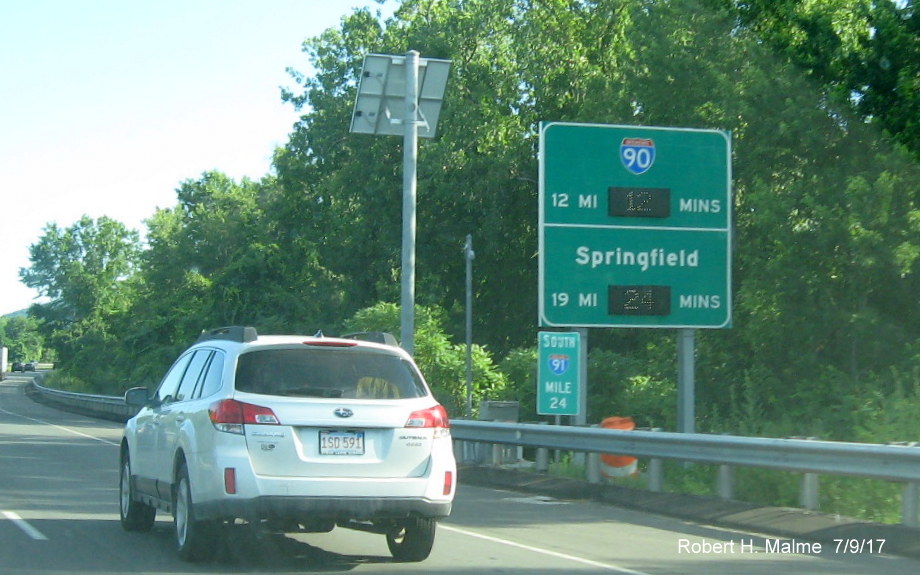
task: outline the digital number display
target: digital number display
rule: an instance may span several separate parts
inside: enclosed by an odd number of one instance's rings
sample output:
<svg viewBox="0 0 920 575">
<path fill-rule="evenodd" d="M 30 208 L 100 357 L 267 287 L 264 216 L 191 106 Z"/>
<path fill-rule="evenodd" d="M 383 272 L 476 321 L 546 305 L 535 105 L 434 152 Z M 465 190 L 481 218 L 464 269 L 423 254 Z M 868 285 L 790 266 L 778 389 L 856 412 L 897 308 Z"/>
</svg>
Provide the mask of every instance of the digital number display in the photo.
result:
<svg viewBox="0 0 920 575">
<path fill-rule="evenodd" d="M 670 188 L 664 188 L 611 187 L 608 190 L 608 215 L 612 217 L 631 217 L 666 218 L 670 216 Z"/>
<path fill-rule="evenodd" d="M 656 285 L 609 285 L 608 290 L 608 315 L 647 316 L 665 316 L 671 314 L 671 287 Z"/>
</svg>

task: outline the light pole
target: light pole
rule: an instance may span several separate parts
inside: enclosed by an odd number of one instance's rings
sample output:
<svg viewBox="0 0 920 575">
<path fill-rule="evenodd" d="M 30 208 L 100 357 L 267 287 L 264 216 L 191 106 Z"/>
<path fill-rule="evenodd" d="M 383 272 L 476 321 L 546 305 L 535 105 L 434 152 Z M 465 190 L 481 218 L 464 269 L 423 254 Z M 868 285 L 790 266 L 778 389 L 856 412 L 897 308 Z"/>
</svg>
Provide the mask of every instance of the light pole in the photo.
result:
<svg viewBox="0 0 920 575">
<path fill-rule="evenodd" d="M 404 56 L 369 54 L 365 58 L 357 93 L 350 132 L 386 135 L 402 135 L 404 139 L 401 272 L 401 345 L 410 355 L 414 353 L 415 249 L 416 228 L 417 164 L 418 136 L 434 138 L 451 61 L 419 58 L 418 51 L 411 50 Z"/>
<path fill-rule="evenodd" d="M 475 257 L 475 253 L 472 248 L 472 236 L 467 234 L 464 249 L 464 257 L 466 265 L 466 358 L 466 418 L 472 418 L 472 304 L 473 300 L 472 289 L 472 262 Z"/>
</svg>

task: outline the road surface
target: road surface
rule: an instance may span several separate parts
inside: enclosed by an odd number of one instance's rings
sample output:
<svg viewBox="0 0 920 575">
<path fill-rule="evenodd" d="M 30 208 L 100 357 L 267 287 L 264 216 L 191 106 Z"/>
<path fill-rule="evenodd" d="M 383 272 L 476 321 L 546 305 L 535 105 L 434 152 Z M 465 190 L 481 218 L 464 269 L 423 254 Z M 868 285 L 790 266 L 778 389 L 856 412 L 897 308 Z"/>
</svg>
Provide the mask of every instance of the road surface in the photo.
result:
<svg viewBox="0 0 920 575">
<path fill-rule="evenodd" d="M 243 526 L 230 530 L 212 562 L 194 565 L 180 561 L 171 548 L 171 517 L 161 514 L 152 533 L 127 533 L 120 528 L 117 501 L 119 425 L 53 409 L 30 400 L 22 390 L 31 375 L 15 375 L 0 383 L 0 575 L 247 573 L 313 573 L 482 575 L 489 572 L 510 575 L 581 575 L 585 574 L 682 575 L 806 575 L 856 574 L 914 575 L 920 572 L 920 561 L 885 555 L 883 541 L 862 542 L 861 553 L 825 543 L 819 548 L 810 543 L 724 529 L 585 501 L 569 501 L 462 484 L 462 476 L 452 516 L 440 524 L 432 557 L 421 563 L 393 563 L 383 536 L 337 528 L 332 533 L 251 538 Z"/>
</svg>

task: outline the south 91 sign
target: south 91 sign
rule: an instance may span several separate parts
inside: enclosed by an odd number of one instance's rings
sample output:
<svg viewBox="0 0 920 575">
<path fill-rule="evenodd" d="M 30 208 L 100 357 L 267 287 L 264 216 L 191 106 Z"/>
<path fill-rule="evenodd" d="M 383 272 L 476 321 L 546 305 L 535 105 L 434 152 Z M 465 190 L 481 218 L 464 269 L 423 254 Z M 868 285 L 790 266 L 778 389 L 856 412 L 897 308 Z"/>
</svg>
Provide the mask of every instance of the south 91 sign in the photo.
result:
<svg viewBox="0 0 920 575">
<path fill-rule="evenodd" d="M 578 415 L 580 411 L 580 390 L 579 371 L 581 347 L 579 332 L 539 332 L 538 337 L 538 372 L 537 413 L 541 415 Z"/>
</svg>

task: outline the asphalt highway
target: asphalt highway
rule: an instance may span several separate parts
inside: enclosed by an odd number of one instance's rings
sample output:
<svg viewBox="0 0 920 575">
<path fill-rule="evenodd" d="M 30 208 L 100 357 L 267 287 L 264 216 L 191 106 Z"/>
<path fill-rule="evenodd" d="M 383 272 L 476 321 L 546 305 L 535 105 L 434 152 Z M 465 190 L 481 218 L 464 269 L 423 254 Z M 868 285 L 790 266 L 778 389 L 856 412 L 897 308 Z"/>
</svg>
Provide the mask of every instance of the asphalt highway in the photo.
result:
<svg viewBox="0 0 920 575">
<path fill-rule="evenodd" d="M 889 555 L 882 540 L 818 544 L 712 526 L 575 498 L 559 499 L 543 495 L 464 484 L 462 472 L 453 515 L 441 523 L 431 558 L 421 563 L 394 563 L 382 536 L 337 528 L 332 533 L 253 537 L 244 525 L 228 530 L 212 562 L 191 565 L 178 559 L 171 548 L 171 517 L 161 514 L 152 533 L 127 533 L 119 526 L 117 500 L 119 424 L 88 418 L 33 402 L 22 391 L 31 376 L 17 374 L 0 383 L 0 575 L 247 573 L 404 573 L 540 575 L 620 573 L 638 575 L 798 574 L 821 575 L 858 574 L 913 575 L 920 572 L 920 561 Z"/>
</svg>

